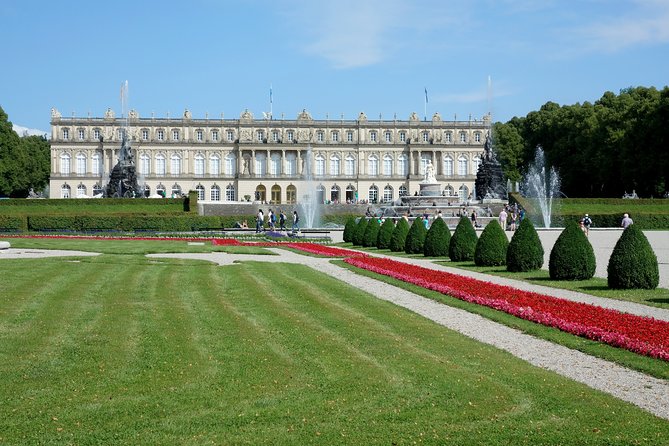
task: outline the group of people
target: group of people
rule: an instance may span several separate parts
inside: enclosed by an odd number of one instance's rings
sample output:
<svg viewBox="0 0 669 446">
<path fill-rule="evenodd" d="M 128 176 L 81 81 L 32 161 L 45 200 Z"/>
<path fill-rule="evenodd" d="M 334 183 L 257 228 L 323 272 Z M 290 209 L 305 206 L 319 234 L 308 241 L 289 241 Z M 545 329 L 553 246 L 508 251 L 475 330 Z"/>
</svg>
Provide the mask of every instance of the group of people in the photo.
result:
<svg viewBox="0 0 669 446">
<path fill-rule="evenodd" d="M 500 212 L 498 217 L 498 221 L 503 230 L 515 231 L 517 226 L 525 217 L 525 210 L 516 203 L 512 205 L 506 204 Z"/>
<path fill-rule="evenodd" d="M 265 230 L 265 218 L 267 221 L 268 227 L 270 231 L 275 231 L 277 228 L 277 215 L 270 209 L 269 209 L 266 217 L 262 209 L 259 209 L 256 215 L 256 233 L 259 233 Z M 280 208 L 278 218 L 279 231 L 286 231 L 287 218 L 284 212 Z M 295 209 L 292 216 L 292 232 L 295 233 L 299 230 L 299 214 Z"/>
</svg>

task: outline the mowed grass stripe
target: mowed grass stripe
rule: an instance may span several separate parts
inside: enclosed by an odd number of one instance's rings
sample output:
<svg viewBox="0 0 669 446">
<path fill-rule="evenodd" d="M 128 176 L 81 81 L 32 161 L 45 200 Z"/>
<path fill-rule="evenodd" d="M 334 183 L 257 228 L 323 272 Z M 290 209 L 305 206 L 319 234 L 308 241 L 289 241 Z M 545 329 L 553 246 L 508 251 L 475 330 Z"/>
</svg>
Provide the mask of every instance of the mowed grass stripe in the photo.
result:
<svg viewBox="0 0 669 446">
<path fill-rule="evenodd" d="M 381 301 L 308 268 L 285 264 L 273 266 L 254 263 L 220 267 L 200 262 L 145 259 L 138 256 L 103 256 L 77 265 L 96 281 L 71 282 L 70 294 L 83 301 L 70 319 L 66 346 L 79 345 L 78 358 L 61 357 L 61 361 L 49 363 L 52 376 L 38 375 L 26 379 L 12 374 L 12 365 L 0 365 L 0 415 L 0 443 L 17 444 L 384 444 L 574 444 L 657 444 L 669 435 L 669 424 L 621 401 L 520 361 L 508 354 L 460 336 L 421 317 Z M 40 311 L 35 322 L 38 327 L 48 315 Z M 17 346 L 0 347 L 3 355 Z M 100 304 L 90 302 L 97 293 Z M 12 337 L 12 345 L 22 341 Z"/>
</svg>

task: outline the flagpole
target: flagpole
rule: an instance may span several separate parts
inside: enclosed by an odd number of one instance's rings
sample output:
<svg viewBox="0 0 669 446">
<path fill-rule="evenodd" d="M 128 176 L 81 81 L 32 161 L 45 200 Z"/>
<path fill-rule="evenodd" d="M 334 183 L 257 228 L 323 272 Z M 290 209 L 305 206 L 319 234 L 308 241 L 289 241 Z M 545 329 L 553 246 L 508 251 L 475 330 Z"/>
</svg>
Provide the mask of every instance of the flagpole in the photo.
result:
<svg viewBox="0 0 669 446">
<path fill-rule="evenodd" d="M 270 84 L 270 119 L 274 118 L 273 117 L 273 105 L 272 88 L 272 84 Z"/>
<path fill-rule="evenodd" d="M 424 121 L 426 121 L 427 111 L 426 113 L 428 100 L 428 95 L 426 87 L 425 86 L 424 92 L 425 91 L 424 109 Z"/>
</svg>

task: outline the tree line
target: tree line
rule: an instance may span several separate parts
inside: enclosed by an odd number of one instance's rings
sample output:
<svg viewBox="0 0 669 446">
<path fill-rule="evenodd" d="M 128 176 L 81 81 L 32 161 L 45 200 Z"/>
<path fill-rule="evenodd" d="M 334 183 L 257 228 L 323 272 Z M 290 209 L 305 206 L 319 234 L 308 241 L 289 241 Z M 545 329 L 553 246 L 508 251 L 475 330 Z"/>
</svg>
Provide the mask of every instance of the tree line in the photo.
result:
<svg viewBox="0 0 669 446">
<path fill-rule="evenodd" d="M 547 162 L 558 170 L 561 180 L 561 192 L 570 197 L 620 197 L 633 191 L 642 197 L 663 197 L 669 190 L 669 86 L 662 89 L 638 87 L 624 89 L 618 94 L 607 92 L 596 102 L 561 106 L 553 102 L 547 102 L 537 111 L 530 112 L 526 117 L 515 117 L 506 123 L 495 123 L 492 132 L 495 149 L 507 177 L 513 181 L 520 181 L 525 170 L 533 159 L 537 145 L 543 147 Z"/>
<path fill-rule="evenodd" d="M 0 196 L 19 197 L 25 198 L 32 187 L 36 191 L 42 191 L 48 184 L 50 171 L 50 143 L 44 136 L 29 136 L 21 137 L 13 130 L 12 125 L 2 107 L 0 107 Z"/>
</svg>

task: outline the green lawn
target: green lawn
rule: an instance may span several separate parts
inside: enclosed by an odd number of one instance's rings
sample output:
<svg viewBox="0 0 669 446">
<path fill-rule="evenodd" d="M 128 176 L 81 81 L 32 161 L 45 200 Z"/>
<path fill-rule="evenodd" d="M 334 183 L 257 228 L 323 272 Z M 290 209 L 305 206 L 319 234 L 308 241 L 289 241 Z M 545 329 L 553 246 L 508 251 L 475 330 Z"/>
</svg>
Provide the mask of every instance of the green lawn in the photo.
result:
<svg viewBox="0 0 669 446">
<path fill-rule="evenodd" d="M 629 404 L 520 361 L 509 354 L 471 340 L 401 308 L 379 300 L 309 268 L 286 264 L 247 263 L 224 267 L 198 261 L 148 259 L 138 254 L 108 254 L 78 259 L 3 260 L 0 291 L 0 444 L 287 444 L 493 444 L 590 444 L 597 445 L 658 444 L 669 436 L 669 424 Z"/>
</svg>

